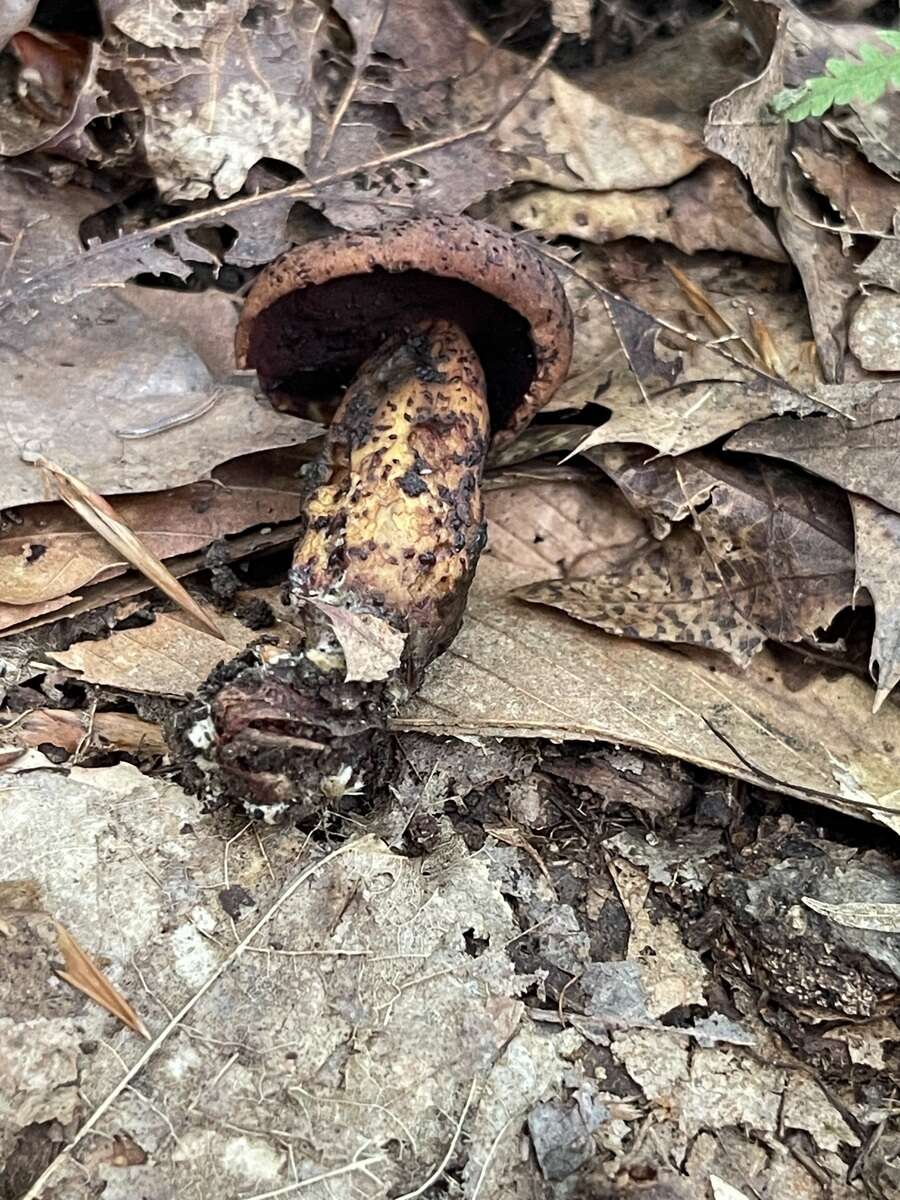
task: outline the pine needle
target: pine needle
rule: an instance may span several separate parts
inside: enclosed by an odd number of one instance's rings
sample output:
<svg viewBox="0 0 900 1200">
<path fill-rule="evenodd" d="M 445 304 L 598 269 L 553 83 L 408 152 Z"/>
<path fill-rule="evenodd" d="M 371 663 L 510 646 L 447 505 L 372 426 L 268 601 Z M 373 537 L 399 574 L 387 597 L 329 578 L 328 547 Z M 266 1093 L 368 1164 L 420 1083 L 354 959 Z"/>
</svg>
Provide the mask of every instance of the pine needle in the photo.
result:
<svg viewBox="0 0 900 1200">
<path fill-rule="evenodd" d="M 109 503 L 80 480 L 39 453 L 28 459 L 53 478 L 60 498 L 121 555 L 213 636 L 225 640 L 220 630 L 159 559 L 147 549 L 133 531 Z"/>
<path fill-rule="evenodd" d="M 670 263 L 665 263 L 693 311 L 702 319 L 715 337 L 738 343 L 740 348 L 754 363 L 758 363 L 758 356 L 755 350 L 727 319 L 722 315 L 702 289 L 682 271 Z"/>
<path fill-rule="evenodd" d="M 143 1022 L 129 1003 L 92 961 L 77 941 L 59 922 L 55 922 L 58 944 L 64 960 L 64 969 L 57 969 L 58 976 L 86 995 L 133 1031 L 149 1041 L 150 1034 Z"/>
</svg>

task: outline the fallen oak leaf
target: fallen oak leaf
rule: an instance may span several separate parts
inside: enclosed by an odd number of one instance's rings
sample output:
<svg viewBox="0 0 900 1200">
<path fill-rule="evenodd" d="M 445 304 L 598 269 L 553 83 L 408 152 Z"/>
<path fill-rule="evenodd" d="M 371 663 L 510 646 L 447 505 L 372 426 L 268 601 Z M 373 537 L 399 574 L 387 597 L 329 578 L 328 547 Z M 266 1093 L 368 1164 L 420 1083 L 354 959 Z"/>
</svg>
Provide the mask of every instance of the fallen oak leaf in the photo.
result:
<svg viewBox="0 0 900 1200">
<path fill-rule="evenodd" d="M 58 976 L 89 997 L 133 1031 L 149 1042 L 150 1034 L 144 1023 L 130 1004 L 89 957 L 74 937 L 60 922 L 56 921 L 55 925 L 59 947 L 64 959 L 64 967 L 57 970 Z"/>
<path fill-rule="evenodd" d="M 212 636 L 221 639 L 222 635 L 216 625 L 156 556 L 150 552 L 123 521 L 110 504 L 81 481 L 38 453 L 29 459 L 52 478 L 61 499 L 76 512 L 129 562 L 140 571 Z"/>
<path fill-rule="evenodd" d="M 811 404 L 827 409 L 851 422 L 855 419 L 853 413 L 837 406 L 829 399 L 827 389 L 818 389 L 814 397 L 795 387 L 787 381 L 773 376 L 754 363 L 744 361 L 721 344 L 709 343 L 694 333 L 644 308 L 638 303 L 598 282 L 559 255 L 552 252 L 544 245 L 536 244 L 535 248 L 547 259 L 578 279 L 603 300 L 615 315 L 614 324 L 621 326 L 626 309 L 640 325 L 642 340 L 647 338 L 645 330 L 652 326 L 665 330 L 755 376 L 760 382 L 760 386 L 767 384 L 791 393 L 796 399 L 796 407 L 801 410 Z M 622 346 L 631 361 L 631 353 Z"/>
<path fill-rule="evenodd" d="M 658 533 L 665 537 L 669 523 L 691 518 L 695 531 L 675 531 L 634 568 L 645 565 L 639 597 L 645 607 L 619 615 L 619 624 L 634 624 L 633 615 L 652 637 L 652 613 L 666 614 L 657 637 L 726 650 L 738 662 L 746 662 L 767 637 L 786 642 L 815 639 L 817 629 L 827 627 L 838 611 L 852 603 L 853 543 L 847 501 L 838 490 L 785 467 L 767 463 L 736 465 L 697 451 L 674 458 L 651 456 L 645 447 L 612 445 L 591 450 L 587 456 L 613 480 L 636 511 L 655 521 Z M 619 580 L 619 606 L 628 604 L 636 580 Z M 616 607 L 608 591 L 577 597 L 582 606 L 604 600 Z"/>
</svg>

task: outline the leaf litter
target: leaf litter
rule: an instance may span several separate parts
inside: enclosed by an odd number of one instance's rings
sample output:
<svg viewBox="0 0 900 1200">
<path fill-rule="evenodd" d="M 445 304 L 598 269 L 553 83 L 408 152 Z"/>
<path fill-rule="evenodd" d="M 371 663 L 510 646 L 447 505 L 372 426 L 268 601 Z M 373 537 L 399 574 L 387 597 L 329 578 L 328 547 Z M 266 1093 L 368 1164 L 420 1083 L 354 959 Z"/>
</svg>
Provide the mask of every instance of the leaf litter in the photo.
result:
<svg viewBox="0 0 900 1200">
<path fill-rule="evenodd" d="M 1 27 L 0 285 L 5 441 L 0 447 L 1 870 L 41 903 L 0 907 L 0 1134 L 3 1197 L 236 1195 L 546 1197 L 887 1197 L 897 1192 L 897 896 L 895 834 L 900 830 L 894 427 L 898 177 L 895 91 L 786 124 L 771 103 L 878 39 L 864 4 L 827 17 L 769 0 L 738 0 L 732 13 L 573 3 L 454 6 L 445 0 L 146 6 L 103 0 L 92 25 L 47 28 L 43 6 L 22 4 Z M 278 585 L 303 522 L 310 446 L 331 413 L 325 396 L 301 419 L 232 371 L 231 339 L 242 298 L 259 267 L 295 243 L 413 213 L 464 211 L 532 241 L 565 285 L 577 322 L 572 373 L 540 421 L 493 457 L 485 483 L 489 536 L 460 636 L 394 720 L 395 759 L 371 796 L 348 792 L 303 827 L 254 827 L 230 811 L 204 812 L 184 790 L 166 735 L 186 697 L 239 648 L 276 659 L 297 637 Z M 403 661 L 405 636 L 378 619 L 327 609 L 351 679 L 381 680 Z M 108 546 L 63 511 L 27 460 L 43 454 L 125 517 L 133 554 Z M 163 568 L 225 635 L 225 643 L 189 623 L 158 594 Z M 57 972 L 58 934 L 44 906 L 87 953 Z M 143 1050 L 113 1013 L 151 1037 Z M 128 565 L 156 561 L 152 583 Z"/>
</svg>

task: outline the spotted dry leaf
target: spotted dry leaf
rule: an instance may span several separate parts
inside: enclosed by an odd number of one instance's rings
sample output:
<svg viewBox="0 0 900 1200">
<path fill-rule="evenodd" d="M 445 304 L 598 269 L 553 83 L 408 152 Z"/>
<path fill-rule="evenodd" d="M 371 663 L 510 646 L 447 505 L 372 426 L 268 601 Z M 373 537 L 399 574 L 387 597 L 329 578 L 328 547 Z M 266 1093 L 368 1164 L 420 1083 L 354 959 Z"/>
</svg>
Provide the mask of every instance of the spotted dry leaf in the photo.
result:
<svg viewBox="0 0 900 1200">
<path fill-rule="evenodd" d="M 572 191 L 543 187 L 501 201 L 503 211 L 518 224 L 549 237 L 567 236 L 601 244 L 629 236 L 668 242 L 688 254 L 707 249 L 739 252 L 776 261 L 786 261 L 785 253 L 767 220 L 755 209 L 740 175 L 728 164 L 715 160 L 666 188 L 649 188 L 634 190 Z"/>
<path fill-rule="evenodd" d="M 665 533 L 668 523 L 692 519 L 694 529 L 681 525 L 657 545 L 645 549 L 624 567 L 582 579 L 542 582 L 519 591 L 521 598 L 558 607 L 575 617 L 623 636 L 693 644 L 725 652 L 736 662 L 744 666 L 768 638 L 789 642 L 810 638 L 852 600 L 853 580 L 852 532 L 845 498 L 837 491 L 786 468 L 767 463 L 742 469 L 699 453 L 673 458 L 654 458 L 646 447 L 613 446 L 591 451 L 589 456 L 611 476 L 637 511 L 657 519 L 657 532 Z"/>
<path fill-rule="evenodd" d="M 765 631 L 751 615 L 771 585 L 768 579 L 743 580 L 731 563 L 716 564 L 706 556 L 701 539 L 689 529 L 681 528 L 661 543 L 652 546 L 622 572 L 580 580 L 557 580 L 531 585 L 514 593 L 522 599 L 562 609 L 571 616 L 616 635 L 644 640 L 691 644 L 726 653 L 739 665 L 745 666 L 766 641 Z"/>
</svg>

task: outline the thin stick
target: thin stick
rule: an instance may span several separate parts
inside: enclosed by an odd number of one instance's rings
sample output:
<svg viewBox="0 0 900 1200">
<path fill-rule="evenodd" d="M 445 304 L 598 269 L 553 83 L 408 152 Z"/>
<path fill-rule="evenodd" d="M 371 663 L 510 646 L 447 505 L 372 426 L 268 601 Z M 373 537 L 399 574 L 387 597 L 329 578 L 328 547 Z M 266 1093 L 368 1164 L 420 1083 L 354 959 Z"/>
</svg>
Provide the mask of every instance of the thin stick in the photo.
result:
<svg viewBox="0 0 900 1200">
<path fill-rule="evenodd" d="M 512 1124 L 522 1118 L 520 1113 L 509 1118 L 499 1131 L 491 1145 L 486 1156 L 473 1191 L 469 1200 L 477 1200 L 484 1182 L 487 1176 L 488 1170 L 501 1141 Z"/>
<path fill-rule="evenodd" d="M 91 1132 L 117 1099 L 165 1043 L 173 1032 L 218 980 L 248 948 L 251 941 L 311 876 L 334 861 L 337 857 L 358 846 L 365 839 L 357 838 L 347 842 L 301 872 L 284 890 L 244 937 L 219 964 L 197 991 L 170 1020 L 135 1063 L 75 1133 L 71 1140 L 50 1162 L 20 1200 L 38 1200 L 45 1185 L 65 1158 L 70 1158 L 73 1151 L 87 1134 Z"/>
<path fill-rule="evenodd" d="M 417 1188 L 396 1198 L 396 1200 L 414 1200 L 425 1193 L 439 1180 L 450 1161 L 454 1153 L 459 1140 L 464 1122 L 473 1101 L 477 1084 L 477 1075 L 473 1080 L 464 1106 L 456 1126 L 445 1156 L 428 1178 Z"/>
<path fill-rule="evenodd" d="M 392 152 L 377 158 L 274 190 L 232 200 L 158 224 L 152 227 L 95 246 L 51 265 L 23 280 L 17 292 L 10 291 L 0 304 L 0 311 L 26 301 L 50 281 L 65 275 L 66 270 L 107 255 L 118 258 L 131 246 L 137 251 L 142 245 L 201 224 L 228 222 L 231 216 L 275 201 L 301 198 L 315 193 L 327 185 L 348 179 L 358 174 L 367 174 L 399 161 L 411 160 L 425 153 L 492 132 L 523 100 L 558 48 L 563 34 L 556 30 L 525 75 L 522 86 L 510 100 L 494 115 L 464 129 L 442 135 L 419 144 Z"/>
<path fill-rule="evenodd" d="M 248 1196 L 244 1200 L 270 1200 L 274 1197 L 279 1197 L 352 1172 L 358 1170 L 365 1170 L 370 1166 L 384 1161 L 386 1156 L 382 1153 L 367 1158 L 353 1161 L 311 1177 L 288 1184 L 276 1189 Z"/>
</svg>

